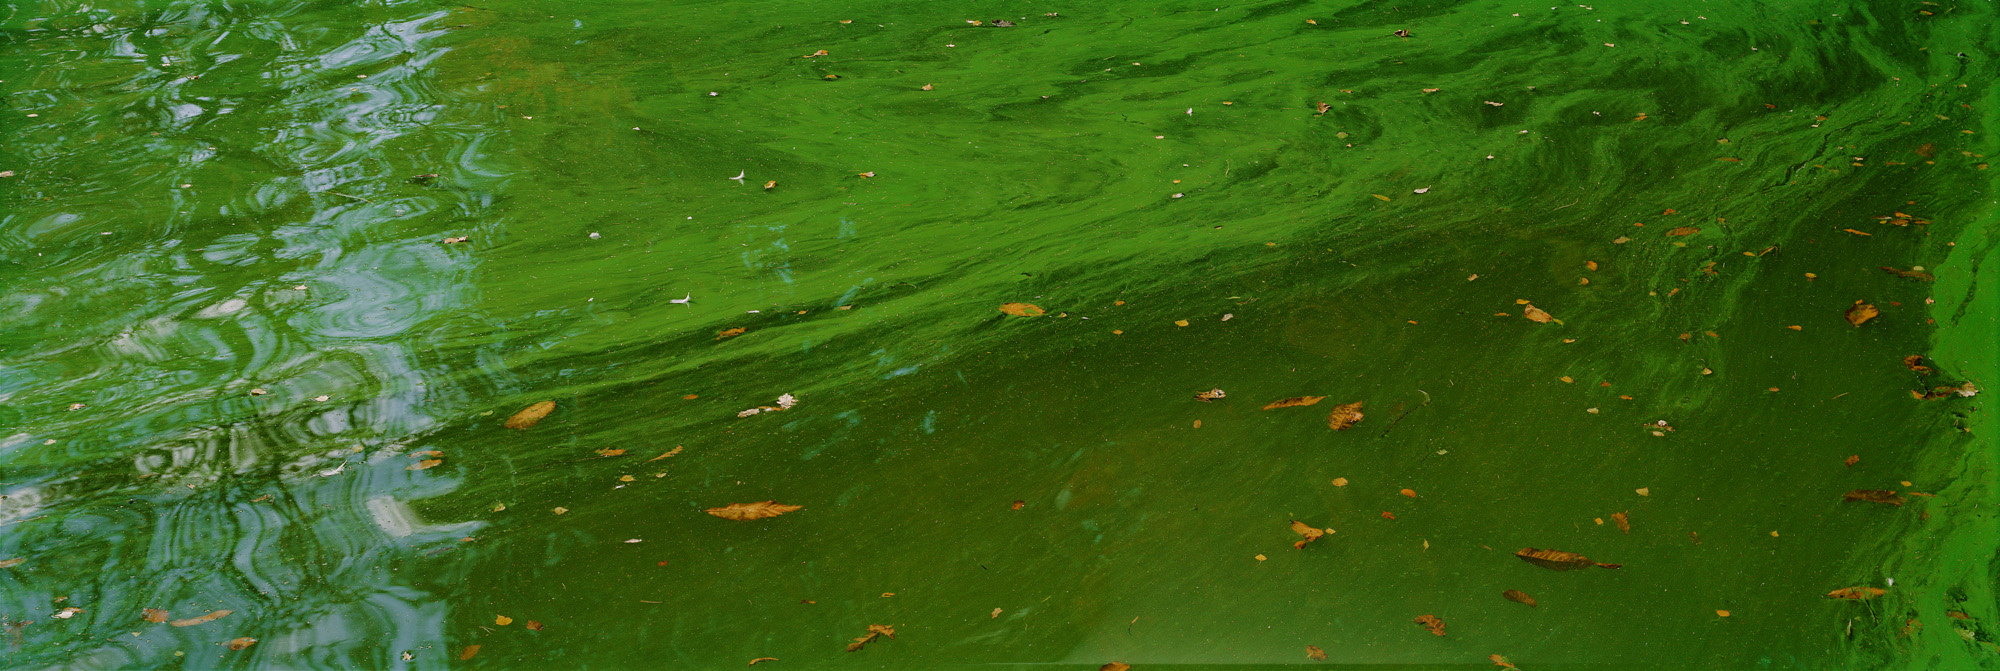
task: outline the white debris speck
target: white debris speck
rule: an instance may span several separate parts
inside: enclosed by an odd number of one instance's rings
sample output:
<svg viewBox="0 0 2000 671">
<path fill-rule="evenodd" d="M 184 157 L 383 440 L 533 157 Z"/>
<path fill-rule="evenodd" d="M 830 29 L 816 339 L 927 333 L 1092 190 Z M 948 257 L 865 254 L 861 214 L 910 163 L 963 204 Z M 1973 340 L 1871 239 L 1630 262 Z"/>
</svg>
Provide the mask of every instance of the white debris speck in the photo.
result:
<svg viewBox="0 0 2000 671">
<path fill-rule="evenodd" d="M 797 398 L 792 394 L 786 393 L 776 399 L 776 403 L 780 408 L 789 409 L 797 404 Z"/>
<path fill-rule="evenodd" d="M 643 542 L 642 539 L 632 538 L 634 539 L 628 539 L 623 542 L 629 544 L 634 544 Z"/>
<path fill-rule="evenodd" d="M 1221 317 L 1221 321 L 1228 321 L 1233 319 L 1233 313 L 1227 313 Z"/>
<path fill-rule="evenodd" d="M 751 408 L 739 412 L 737 415 L 739 418 L 752 416 L 763 412 L 762 408 Z"/>
<path fill-rule="evenodd" d="M 330 396 L 325 395 L 321 395 L 313 398 L 314 402 L 325 402 L 329 400 Z"/>
</svg>

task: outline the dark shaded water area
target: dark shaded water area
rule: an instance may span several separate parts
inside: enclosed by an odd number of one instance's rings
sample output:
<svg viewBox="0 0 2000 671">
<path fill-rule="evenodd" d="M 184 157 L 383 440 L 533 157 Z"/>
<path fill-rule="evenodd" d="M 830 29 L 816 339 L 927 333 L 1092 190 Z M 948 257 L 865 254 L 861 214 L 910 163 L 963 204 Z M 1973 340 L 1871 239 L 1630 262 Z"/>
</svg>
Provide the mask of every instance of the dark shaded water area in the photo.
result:
<svg viewBox="0 0 2000 671">
<path fill-rule="evenodd" d="M 817 668 L 1143 668 L 1900 669 L 2000 668 L 1996 446 L 1986 405 L 1996 370 L 1995 11 L 1990 2 L 1667 2 L 1552 6 L 1502 2 L 650 3 L 112 2 L 0 4 L 0 602 L 6 667 L 42 669 L 673 668 Z M 1558 549 L 1622 567 L 1555 571 L 1509 556 L 1523 548 Z M 801 509 L 736 521 L 703 511 L 769 499 Z M 527 429 L 502 424 L 542 401 L 554 409 Z M 1328 413 L 1356 402 L 1364 418 L 1334 431 Z M 1295 520 L 1328 533 L 1296 548 Z"/>
</svg>

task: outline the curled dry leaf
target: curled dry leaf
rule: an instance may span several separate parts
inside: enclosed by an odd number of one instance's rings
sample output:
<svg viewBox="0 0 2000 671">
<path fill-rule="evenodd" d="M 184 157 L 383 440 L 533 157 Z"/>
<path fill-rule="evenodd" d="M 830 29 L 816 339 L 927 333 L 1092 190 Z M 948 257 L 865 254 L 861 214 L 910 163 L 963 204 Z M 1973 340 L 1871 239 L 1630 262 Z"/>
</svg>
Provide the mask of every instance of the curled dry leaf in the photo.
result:
<svg viewBox="0 0 2000 671">
<path fill-rule="evenodd" d="M 1872 599 L 1886 594 L 1886 590 L 1881 588 L 1861 586 L 1836 589 L 1826 594 L 1827 598 L 1859 601 Z"/>
<path fill-rule="evenodd" d="M 1886 490 L 1877 490 L 1857 489 L 1845 493 L 1842 501 L 1857 501 L 1881 503 L 1899 506 L 1906 501 L 1894 491 Z"/>
<path fill-rule="evenodd" d="M 1295 549 L 1301 549 L 1307 544 L 1316 540 L 1325 535 L 1325 532 L 1319 529 L 1308 525 L 1298 520 L 1292 520 L 1290 526 L 1292 530 L 1304 537 L 1302 540 L 1296 541 L 1294 545 Z"/>
<path fill-rule="evenodd" d="M 1308 659 L 1314 661 L 1325 661 L 1327 657 L 1325 652 L 1321 649 L 1315 646 L 1309 644 L 1305 647 Z"/>
<path fill-rule="evenodd" d="M 1910 355 L 1903 358 L 1903 363 L 1909 370 L 1922 374 L 1928 374 L 1934 372 L 1932 368 L 1923 364 L 1923 357 L 1920 355 Z"/>
<path fill-rule="evenodd" d="M 865 636 L 856 638 L 848 645 L 847 650 L 851 652 L 860 650 L 866 645 L 880 637 L 895 638 L 894 628 L 878 624 L 870 624 L 868 628 L 868 632 Z"/>
<path fill-rule="evenodd" d="M 1002 303 L 999 309 L 1002 312 L 1011 315 L 1028 317 L 1039 316 L 1045 314 L 1044 309 L 1029 303 L 1014 302 Z"/>
<path fill-rule="evenodd" d="M 226 644 L 229 650 L 238 651 L 248 648 L 257 643 L 257 639 L 249 637 L 241 637 L 228 641 Z M 474 649 L 478 646 L 472 646 Z"/>
<path fill-rule="evenodd" d="M 143 610 L 143 620 L 150 623 L 163 623 L 167 621 L 169 617 L 168 611 L 161 609 L 147 608 Z"/>
<path fill-rule="evenodd" d="M 801 509 L 803 506 L 780 504 L 771 499 L 766 501 L 749 503 L 733 503 L 723 507 L 706 509 L 704 512 L 720 518 L 742 521 L 770 518 Z"/>
<path fill-rule="evenodd" d="M 1624 512 L 1615 513 L 1611 516 L 1618 529 L 1623 533 L 1630 534 L 1630 527 L 1628 515 Z"/>
<path fill-rule="evenodd" d="M 1269 410 L 1282 408 L 1310 406 L 1315 404 L 1324 399 L 1324 396 L 1304 396 L 1283 399 L 1271 402 L 1262 408 L 1262 410 Z"/>
<path fill-rule="evenodd" d="M 530 405 L 511 416 L 504 424 L 505 428 L 524 430 L 533 427 L 541 420 L 553 412 L 557 405 L 552 401 L 544 401 Z"/>
<path fill-rule="evenodd" d="M 1227 394 L 1218 387 L 1213 389 L 1195 394 L 1195 399 L 1204 402 L 1211 402 L 1216 399 L 1224 398 Z"/>
<path fill-rule="evenodd" d="M 231 614 L 233 610 L 217 610 L 201 616 L 171 621 L 169 624 L 176 627 L 185 627 L 203 624 Z"/>
<path fill-rule="evenodd" d="M 747 331 L 747 327 L 737 327 L 724 330 L 719 332 L 715 339 L 718 340 L 726 339 L 740 335 Z"/>
<path fill-rule="evenodd" d="M 1424 614 L 1413 619 L 1414 622 L 1422 626 L 1433 634 L 1441 637 L 1446 636 L 1445 625 L 1444 621 L 1431 614 Z"/>
<path fill-rule="evenodd" d="M 1622 568 L 1620 564 L 1597 563 L 1580 554 L 1554 550 L 1544 550 L 1532 548 L 1524 548 L 1514 553 L 1517 557 L 1529 563 L 1552 570 L 1562 571 L 1582 569 L 1594 566 L 1611 569 Z"/>
<path fill-rule="evenodd" d="M 1509 589 L 1502 592 L 1502 596 L 1506 599 L 1532 607 L 1538 607 L 1536 600 L 1531 596 L 1518 590 Z"/>
<path fill-rule="evenodd" d="M 1864 323 L 1878 316 L 1880 312 L 1874 305 L 1865 303 L 1857 300 L 1854 305 L 1845 312 L 1844 317 L 1852 325 L 1858 327 Z"/>
<path fill-rule="evenodd" d="M 1667 232 L 1665 236 L 1672 237 L 1686 236 L 1698 233 L 1702 230 L 1697 227 L 1684 226 L 1672 229 Z"/>
<path fill-rule="evenodd" d="M 1346 430 L 1363 419 L 1365 415 L 1361 412 L 1364 402 L 1358 401 L 1353 403 L 1336 406 L 1328 417 L 1329 427 L 1334 430 Z"/>
</svg>

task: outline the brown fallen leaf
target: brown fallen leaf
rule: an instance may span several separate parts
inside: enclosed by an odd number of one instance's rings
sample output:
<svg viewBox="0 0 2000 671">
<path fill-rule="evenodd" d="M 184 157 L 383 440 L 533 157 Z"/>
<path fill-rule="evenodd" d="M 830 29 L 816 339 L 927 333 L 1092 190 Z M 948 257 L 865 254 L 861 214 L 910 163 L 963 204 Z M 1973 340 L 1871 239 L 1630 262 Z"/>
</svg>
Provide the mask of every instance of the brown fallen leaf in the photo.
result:
<svg viewBox="0 0 2000 671">
<path fill-rule="evenodd" d="M 1850 228 L 1842 228 L 1843 231 L 1859 236 L 1872 237 L 1873 234 Z"/>
<path fill-rule="evenodd" d="M 169 624 L 176 627 L 183 627 L 199 625 L 212 621 L 231 614 L 233 610 L 217 610 L 210 613 L 192 618 L 171 621 Z"/>
<path fill-rule="evenodd" d="M 1010 509 L 1014 510 L 1018 510 L 1025 506 L 1025 502 L 1021 500 L 1015 500 L 1012 505 Z"/>
<path fill-rule="evenodd" d="M 1349 482 L 1348 478 L 1342 477 L 1332 479 L 1331 483 L 1337 487 L 1345 487 Z"/>
<path fill-rule="evenodd" d="M 1416 492 L 1412 489 L 1404 488 L 1399 491 L 1400 495 L 1410 498 L 1414 498 L 1417 496 Z"/>
<path fill-rule="evenodd" d="M 557 405 L 552 401 L 543 401 L 531 405 L 509 417 L 504 424 L 505 428 L 525 430 L 532 427 L 551 413 Z"/>
<path fill-rule="evenodd" d="M 741 335 L 747 331 L 747 327 L 737 327 L 720 331 L 714 340 L 721 340 Z"/>
<path fill-rule="evenodd" d="M 1032 304 L 1019 302 L 1010 302 L 1002 304 L 998 309 L 1002 312 L 1011 315 L 1028 317 L 1039 316 L 1045 314 L 1045 310 Z"/>
<path fill-rule="evenodd" d="M 1307 644 L 1306 651 L 1308 659 L 1314 661 L 1325 661 L 1327 657 L 1325 652 L 1321 649 L 1313 645 Z"/>
<path fill-rule="evenodd" d="M 1269 410 L 1282 408 L 1310 406 L 1315 404 L 1324 399 L 1324 396 L 1304 396 L 1283 399 L 1269 403 L 1262 408 L 1262 410 Z"/>
<path fill-rule="evenodd" d="M 872 624 L 868 626 L 868 632 L 865 636 L 856 638 L 848 645 L 847 650 L 851 652 L 860 650 L 869 643 L 883 636 L 893 639 L 895 635 L 893 628 L 878 624 Z"/>
<path fill-rule="evenodd" d="M 753 666 L 763 661 L 779 661 L 779 659 L 774 657 L 760 657 L 750 661 L 748 665 Z M 929 89 L 928 85 L 924 88 Z"/>
<path fill-rule="evenodd" d="M 1496 666 L 1512 669 L 1518 668 L 1514 664 L 1510 663 L 1505 657 L 1496 653 L 1489 655 L 1489 659 Z"/>
<path fill-rule="evenodd" d="M 1307 544 L 1316 540 L 1325 535 L 1325 532 L 1319 529 L 1308 525 L 1298 520 L 1293 520 L 1289 526 L 1292 530 L 1304 537 L 1302 540 L 1296 541 L 1294 545 L 1295 549 L 1301 549 Z"/>
<path fill-rule="evenodd" d="M 1562 571 L 1582 569 L 1594 566 L 1611 569 L 1621 568 L 1621 564 L 1609 564 L 1595 562 L 1580 554 L 1554 550 L 1543 550 L 1532 548 L 1524 548 L 1514 553 L 1517 557 L 1532 564 L 1553 570 Z"/>
<path fill-rule="evenodd" d="M 1396 519 L 1395 515 L 1389 511 L 1381 511 L 1380 516 L 1387 520 L 1392 520 L 1392 521 Z"/>
<path fill-rule="evenodd" d="M 801 509 L 803 506 L 780 504 L 771 499 L 766 501 L 749 503 L 733 503 L 725 507 L 711 508 L 704 511 L 708 514 L 730 520 L 743 521 L 770 518 Z"/>
<path fill-rule="evenodd" d="M 481 648 L 480 644 L 472 644 L 464 647 L 458 655 L 458 659 L 462 661 L 470 659 L 477 655 Z"/>
<path fill-rule="evenodd" d="M 143 620 L 150 623 L 163 623 L 167 621 L 169 617 L 168 611 L 161 609 L 147 608 L 143 610 Z"/>
<path fill-rule="evenodd" d="M 1861 586 L 1836 589 L 1826 594 L 1827 598 L 1859 601 L 1872 599 L 1886 594 L 1886 590 L 1881 588 Z"/>
<path fill-rule="evenodd" d="M 1878 316 L 1880 312 L 1875 306 L 1857 300 L 1853 307 L 1849 308 L 1844 315 L 1845 319 L 1855 327 L 1859 327 L 1864 323 Z"/>
<path fill-rule="evenodd" d="M 1538 607 L 1536 600 L 1531 596 L 1518 590 L 1509 589 L 1502 592 L 1502 596 L 1506 599 L 1532 607 Z"/>
<path fill-rule="evenodd" d="M 1923 358 L 1921 355 L 1908 355 L 1902 360 L 1903 364 L 1910 370 L 1922 374 L 1929 374 L 1935 371 L 1930 367 L 1922 364 Z"/>
<path fill-rule="evenodd" d="M 1363 419 L 1365 415 L 1361 412 L 1364 402 L 1358 401 L 1353 403 L 1336 406 L 1328 417 L 1329 427 L 1334 430 L 1346 430 Z"/>
<path fill-rule="evenodd" d="M 1413 622 L 1419 624 L 1435 635 L 1441 637 L 1446 636 L 1445 625 L 1444 621 L 1431 614 L 1425 614 L 1413 619 Z"/>
<path fill-rule="evenodd" d="M 539 621 L 527 620 L 524 625 L 525 628 L 532 631 L 540 631 L 544 629 L 545 625 Z"/>
<path fill-rule="evenodd" d="M 1859 455 L 1852 455 L 1843 461 L 1847 466 L 1852 467 L 1860 461 Z"/>
<path fill-rule="evenodd" d="M 1919 267 L 1908 270 L 1903 270 L 1888 266 L 1878 266 L 1881 270 L 1898 276 L 1903 278 L 1927 282 L 1935 281 L 1935 276 L 1927 272 L 1925 272 Z"/>
<path fill-rule="evenodd" d="M 1118 662 L 1109 662 L 1099 667 L 1098 671 L 1128 671 L 1131 669 L 1130 665 Z"/>
<path fill-rule="evenodd" d="M 250 647 L 258 642 L 257 639 L 249 637 L 240 637 L 227 642 L 228 649 L 232 651 L 239 651 Z M 471 646 L 476 649 L 478 646 Z"/>
<path fill-rule="evenodd" d="M 1666 234 L 1667 237 L 1676 237 L 1692 235 L 1700 232 L 1701 228 L 1688 226 L 1682 226 L 1669 230 Z"/>
<path fill-rule="evenodd" d="M 624 449 L 619 449 L 607 448 L 594 451 L 601 456 L 610 457 L 621 456 L 628 451 Z"/>
<path fill-rule="evenodd" d="M 1316 114 L 1322 114 L 1322 115 L 1328 112 L 1331 108 L 1329 104 L 1321 101 L 1315 103 Z"/>
<path fill-rule="evenodd" d="M 681 446 L 676 446 L 676 447 L 658 456 L 648 460 L 649 462 L 667 458 L 674 456 L 681 452 L 684 448 Z"/>
<path fill-rule="evenodd" d="M 1899 506 L 1904 504 L 1905 499 L 1896 495 L 1896 491 L 1886 490 L 1877 490 L 1857 489 L 1845 493 L 1842 501 L 1857 501 L 1881 503 Z"/>
<path fill-rule="evenodd" d="M 1628 515 L 1623 511 L 1618 513 L 1614 513 L 1611 517 L 1619 530 L 1623 533 L 1630 534 L 1630 527 Z"/>
<path fill-rule="evenodd" d="M 1554 317 L 1549 313 L 1530 304 L 1524 306 L 1523 316 L 1528 319 L 1540 323 L 1550 323 L 1556 321 Z"/>
</svg>

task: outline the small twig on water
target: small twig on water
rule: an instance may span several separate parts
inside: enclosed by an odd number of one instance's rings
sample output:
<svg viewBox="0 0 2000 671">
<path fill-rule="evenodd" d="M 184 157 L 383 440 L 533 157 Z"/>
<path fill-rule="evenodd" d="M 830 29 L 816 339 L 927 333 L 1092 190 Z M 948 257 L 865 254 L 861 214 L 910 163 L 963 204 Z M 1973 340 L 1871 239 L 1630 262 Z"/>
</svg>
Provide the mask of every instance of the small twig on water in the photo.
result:
<svg viewBox="0 0 2000 671">
<path fill-rule="evenodd" d="M 1417 406 L 1408 409 L 1398 415 L 1385 429 L 1381 437 L 1386 437 L 1390 430 L 1406 416 L 1416 409 L 1430 405 L 1431 398 L 1427 392 L 1420 389 L 1416 391 L 1425 395 L 1425 401 Z"/>
</svg>

